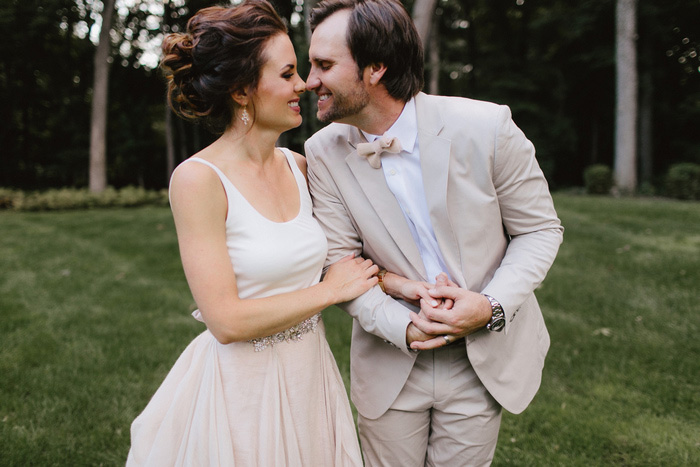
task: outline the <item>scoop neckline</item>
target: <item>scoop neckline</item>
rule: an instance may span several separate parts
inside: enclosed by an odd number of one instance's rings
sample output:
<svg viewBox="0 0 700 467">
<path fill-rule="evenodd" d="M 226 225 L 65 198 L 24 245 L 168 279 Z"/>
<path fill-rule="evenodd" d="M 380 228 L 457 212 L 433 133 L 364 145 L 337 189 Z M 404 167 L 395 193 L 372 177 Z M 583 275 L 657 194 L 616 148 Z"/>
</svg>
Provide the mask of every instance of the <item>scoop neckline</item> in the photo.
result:
<svg viewBox="0 0 700 467">
<path fill-rule="evenodd" d="M 299 208 L 297 214 L 292 219 L 285 221 L 276 221 L 271 219 L 264 215 L 257 209 L 251 203 L 221 169 L 211 162 L 196 156 L 194 156 L 189 159 L 202 161 L 216 169 L 219 175 L 230 184 L 250 208 L 260 217 L 268 222 L 278 225 L 283 225 L 291 223 L 297 220 L 301 216 L 302 208 L 302 199 L 301 190 L 295 169 L 292 163 L 296 166 L 296 162 L 290 159 L 294 157 L 284 148 L 275 148 L 280 150 L 285 156 L 289 168 L 297 186 L 297 194 L 299 201 Z"/>
</svg>

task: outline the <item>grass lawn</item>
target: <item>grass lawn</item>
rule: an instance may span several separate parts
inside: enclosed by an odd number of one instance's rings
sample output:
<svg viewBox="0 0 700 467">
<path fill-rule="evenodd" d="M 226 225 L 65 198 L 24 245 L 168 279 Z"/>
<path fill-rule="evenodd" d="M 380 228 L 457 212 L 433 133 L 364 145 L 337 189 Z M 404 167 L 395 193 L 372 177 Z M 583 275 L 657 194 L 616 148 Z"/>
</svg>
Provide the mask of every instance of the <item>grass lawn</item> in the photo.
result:
<svg viewBox="0 0 700 467">
<path fill-rule="evenodd" d="M 566 229 L 565 240 L 552 270 L 538 294 L 552 339 L 541 389 L 530 408 L 520 415 L 505 414 L 494 465 L 561 466 L 620 465 L 700 465 L 700 203 L 559 195 L 554 200 Z M 0 212 L 0 465 L 123 465 L 128 450 L 130 423 L 143 408 L 182 350 L 204 327 L 188 314 L 195 307 L 182 274 L 171 215 L 167 208 L 145 208 L 36 213 Z M 350 319 L 337 309 L 324 312 L 329 340 L 347 382 Z"/>
</svg>

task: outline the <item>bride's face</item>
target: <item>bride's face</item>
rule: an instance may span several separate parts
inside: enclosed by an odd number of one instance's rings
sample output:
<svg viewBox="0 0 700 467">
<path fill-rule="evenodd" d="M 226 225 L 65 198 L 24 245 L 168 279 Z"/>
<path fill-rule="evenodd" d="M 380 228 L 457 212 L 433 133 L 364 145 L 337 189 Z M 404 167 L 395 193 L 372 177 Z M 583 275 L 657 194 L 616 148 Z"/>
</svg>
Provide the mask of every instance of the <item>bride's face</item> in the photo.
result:
<svg viewBox="0 0 700 467">
<path fill-rule="evenodd" d="M 299 102 L 299 95 L 305 91 L 305 82 L 299 75 L 297 71 L 297 61 L 294 49 L 290 39 L 286 34 L 278 34 L 268 40 L 264 53 L 267 58 L 262 68 L 259 83 L 253 94 L 253 101 L 255 112 L 255 126 L 272 128 L 282 132 L 298 126 L 302 123 Z"/>
</svg>

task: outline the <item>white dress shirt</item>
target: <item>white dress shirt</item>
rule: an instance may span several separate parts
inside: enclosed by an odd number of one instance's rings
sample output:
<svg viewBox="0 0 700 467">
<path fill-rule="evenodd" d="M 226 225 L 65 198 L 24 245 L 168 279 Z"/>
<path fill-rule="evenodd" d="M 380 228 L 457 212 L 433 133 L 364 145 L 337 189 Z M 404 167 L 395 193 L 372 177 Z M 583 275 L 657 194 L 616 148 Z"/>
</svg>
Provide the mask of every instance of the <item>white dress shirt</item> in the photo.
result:
<svg viewBox="0 0 700 467">
<path fill-rule="evenodd" d="M 418 247 L 426 272 L 428 282 L 434 283 L 437 275 L 441 272 L 447 273 L 447 268 L 435 236 L 429 214 L 424 188 L 420 162 L 420 153 L 417 139 L 418 133 L 415 101 L 413 97 L 405 106 L 400 116 L 392 126 L 385 134 L 399 139 L 403 151 L 397 154 L 384 153 L 381 157 L 382 169 L 389 188 L 397 200 L 409 227 L 415 243 Z M 363 132 L 368 142 L 372 142 L 383 135 L 374 135 Z"/>
</svg>

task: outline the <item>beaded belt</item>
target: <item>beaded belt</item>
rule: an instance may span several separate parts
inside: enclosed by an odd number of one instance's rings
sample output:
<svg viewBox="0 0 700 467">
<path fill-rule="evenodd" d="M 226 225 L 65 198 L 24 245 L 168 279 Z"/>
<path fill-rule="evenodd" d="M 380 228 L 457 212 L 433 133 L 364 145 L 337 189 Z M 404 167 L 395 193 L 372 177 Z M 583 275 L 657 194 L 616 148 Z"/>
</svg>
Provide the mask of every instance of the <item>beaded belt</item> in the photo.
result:
<svg viewBox="0 0 700 467">
<path fill-rule="evenodd" d="M 321 317 L 321 312 L 285 330 L 266 337 L 253 339 L 247 342 L 254 344 L 254 350 L 257 352 L 261 351 L 276 344 L 288 341 L 298 341 L 302 340 L 304 334 L 311 332 L 315 333 Z"/>
</svg>

